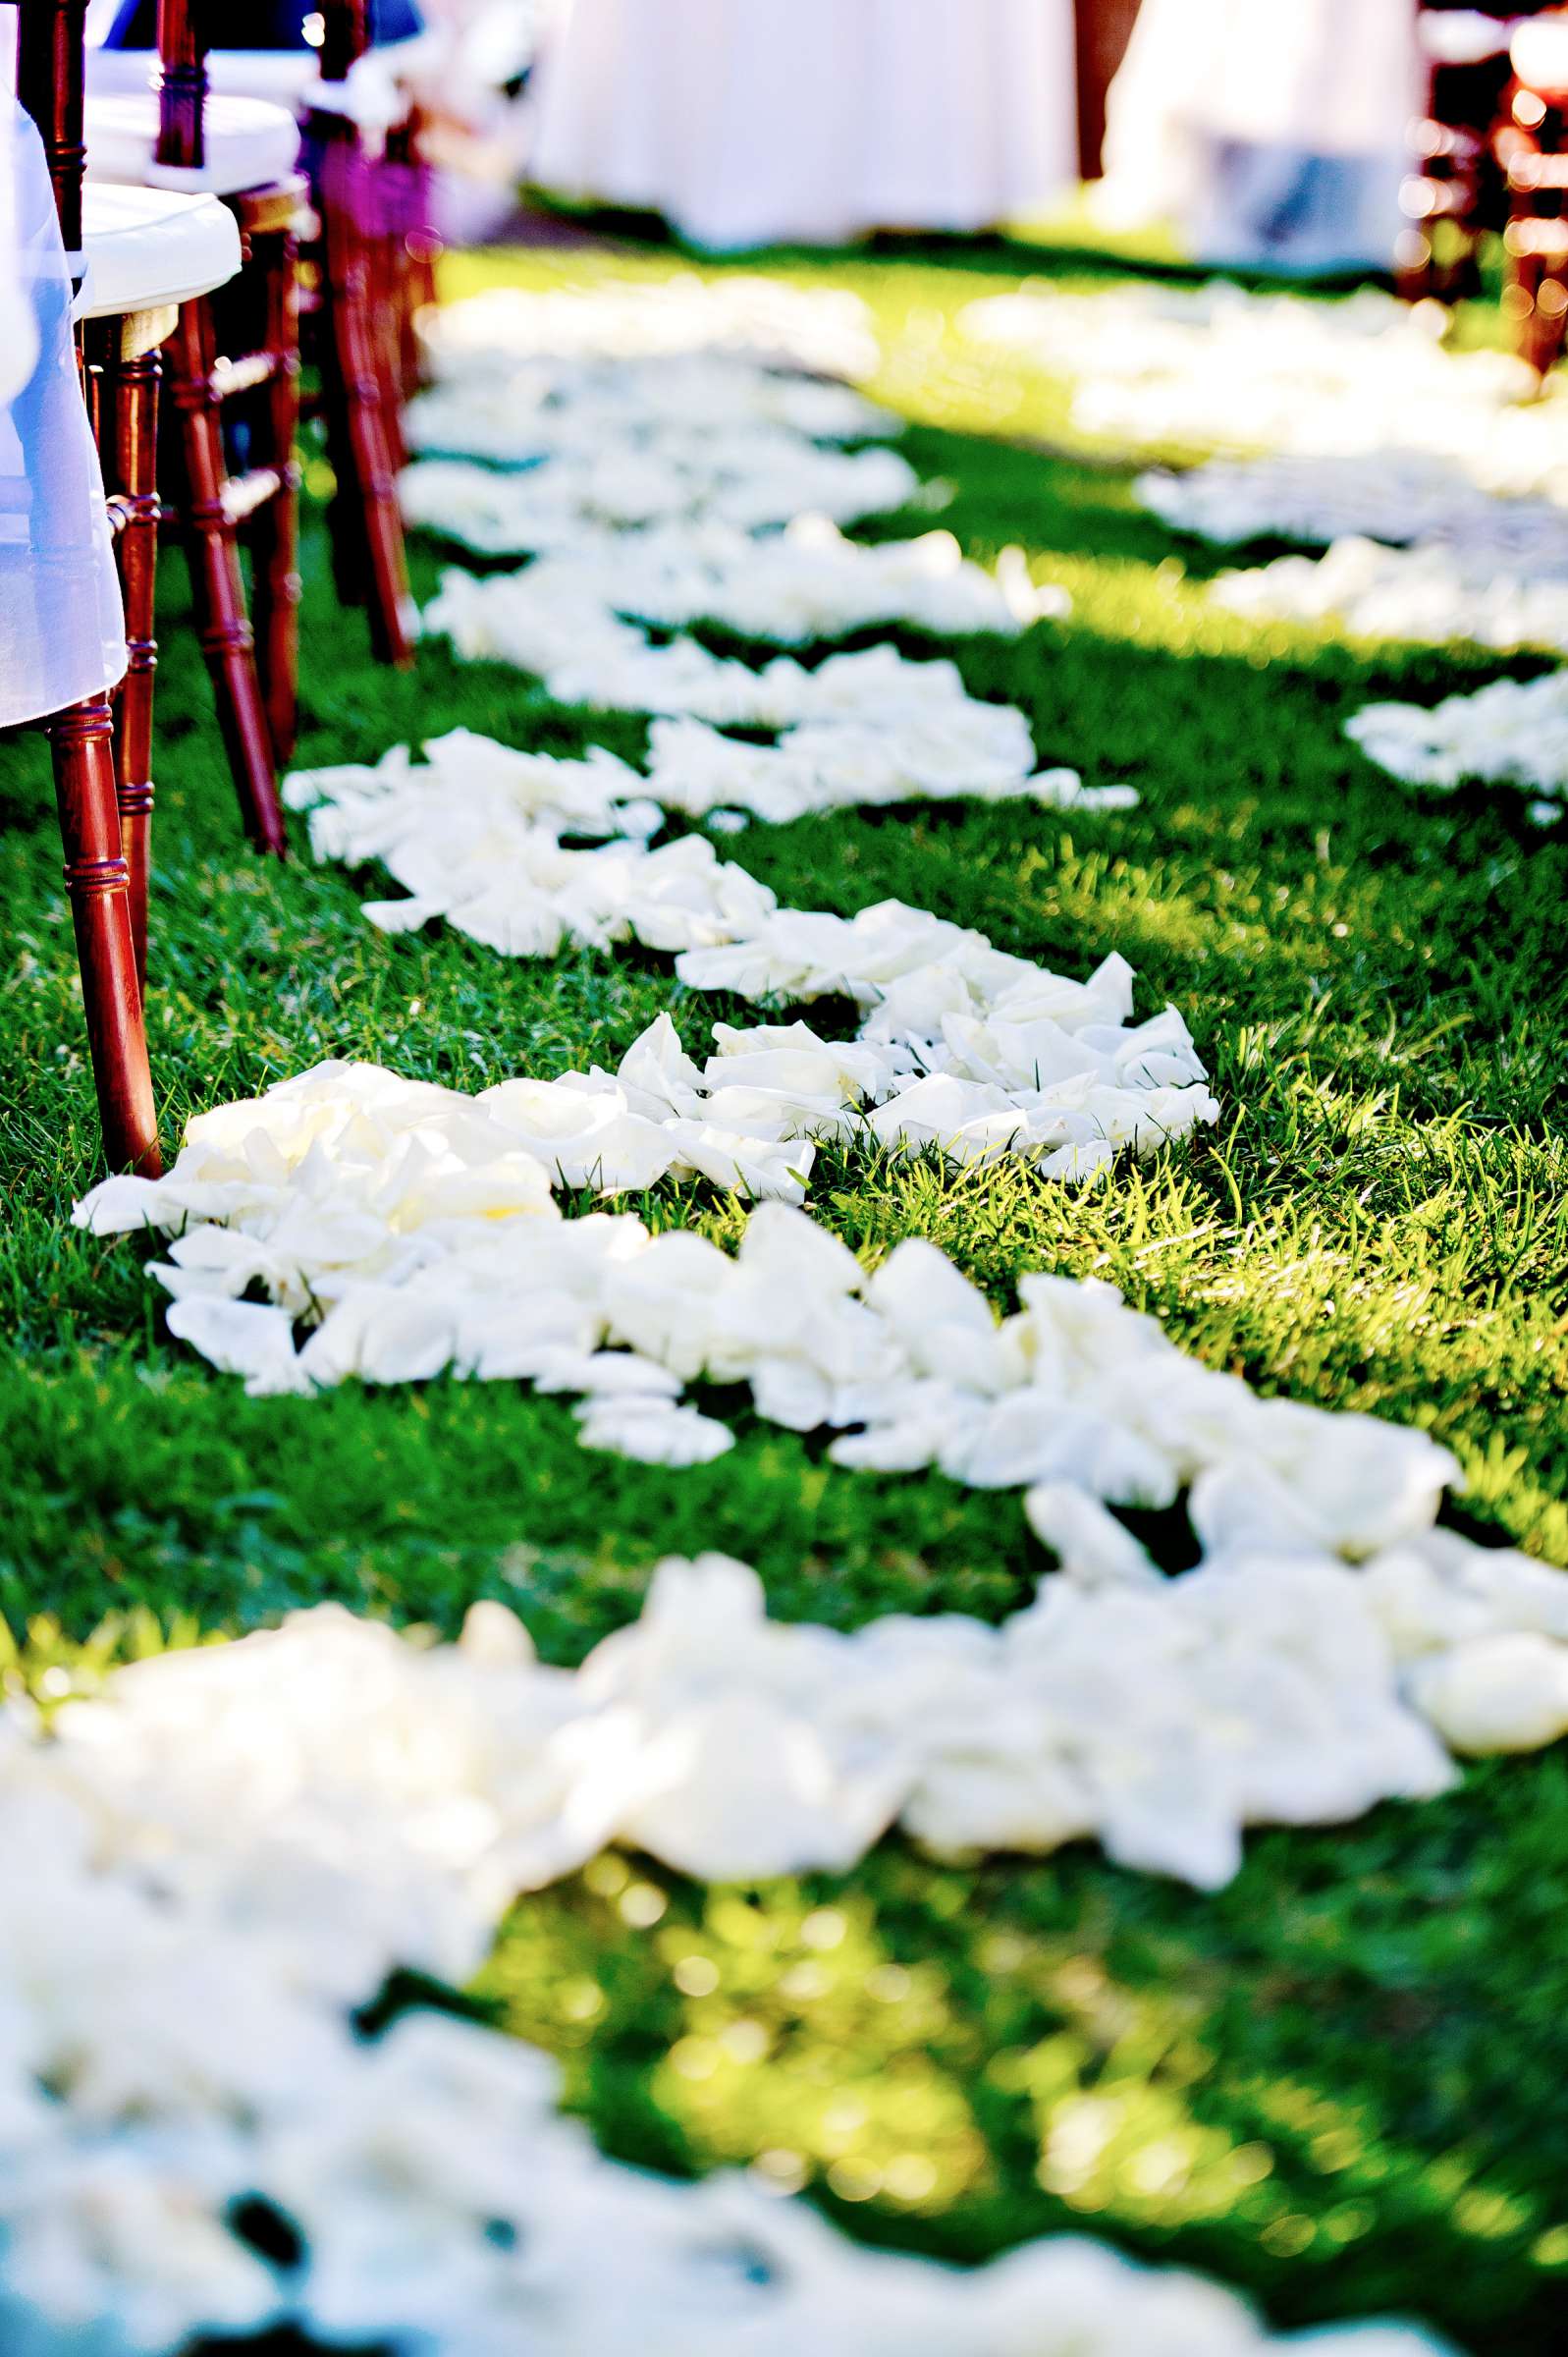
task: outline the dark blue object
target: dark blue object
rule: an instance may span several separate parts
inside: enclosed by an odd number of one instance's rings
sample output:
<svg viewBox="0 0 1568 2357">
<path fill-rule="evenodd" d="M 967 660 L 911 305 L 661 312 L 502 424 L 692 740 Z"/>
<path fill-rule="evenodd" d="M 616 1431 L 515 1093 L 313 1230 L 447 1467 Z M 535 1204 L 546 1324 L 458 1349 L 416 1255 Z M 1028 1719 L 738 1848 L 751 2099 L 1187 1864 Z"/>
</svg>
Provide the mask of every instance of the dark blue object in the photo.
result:
<svg viewBox="0 0 1568 2357">
<path fill-rule="evenodd" d="M 305 19 L 316 12 L 315 0 L 253 0 L 236 13 L 242 20 L 240 38 L 234 38 L 226 25 L 224 36 L 211 44 L 216 48 L 276 52 L 305 48 L 302 28 Z M 369 32 L 372 45 L 397 43 L 417 36 L 426 27 L 415 0 L 368 0 Z M 104 41 L 105 50 L 152 50 L 156 48 L 156 0 L 126 0 Z"/>
</svg>

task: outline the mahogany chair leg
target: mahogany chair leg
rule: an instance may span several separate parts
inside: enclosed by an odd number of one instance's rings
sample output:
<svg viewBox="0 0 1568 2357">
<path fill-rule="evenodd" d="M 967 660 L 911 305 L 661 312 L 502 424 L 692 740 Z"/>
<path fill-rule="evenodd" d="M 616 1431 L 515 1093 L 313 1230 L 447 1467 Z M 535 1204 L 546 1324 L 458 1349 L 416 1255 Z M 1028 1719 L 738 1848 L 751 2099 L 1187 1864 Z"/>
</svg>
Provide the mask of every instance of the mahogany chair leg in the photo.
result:
<svg viewBox="0 0 1568 2357">
<path fill-rule="evenodd" d="M 378 385 L 378 404 L 389 462 L 395 475 L 408 460 L 402 425 L 401 317 L 403 293 L 398 264 L 398 235 L 395 227 L 379 222 L 366 249 L 367 319 Z"/>
<path fill-rule="evenodd" d="M 264 273 L 265 297 L 262 349 L 281 357 L 266 392 L 265 447 L 258 458 L 277 471 L 283 487 L 256 513 L 251 535 L 253 617 L 266 711 L 275 759 L 281 766 L 294 752 L 297 724 L 298 622 L 301 582 L 297 567 L 300 469 L 296 456 L 299 414 L 299 333 L 297 237 L 290 231 L 280 233 Z"/>
<path fill-rule="evenodd" d="M 105 397 L 112 400 L 112 441 L 105 437 L 106 455 L 112 451 L 111 507 L 118 510 L 118 549 L 130 665 L 116 701 L 115 764 L 122 851 L 128 866 L 131 915 L 138 980 L 145 989 L 150 841 L 154 794 L 152 774 L 153 705 L 157 648 L 154 632 L 155 592 L 160 506 L 156 486 L 158 398 L 161 363 L 156 349 L 112 363 L 106 374 Z"/>
<path fill-rule="evenodd" d="M 329 450 L 339 484 L 334 509 L 335 569 L 343 597 L 367 604 L 373 652 L 379 660 L 407 669 L 413 660 L 408 624 L 410 600 L 404 536 L 383 402 L 383 379 L 371 315 L 367 236 L 361 231 L 362 179 L 351 127 L 329 121 L 324 132 L 323 247 L 320 276 L 323 388 Z"/>
<path fill-rule="evenodd" d="M 245 832 L 259 849 L 282 856 L 287 843 L 278 797 L 270 733 L 262 700 L 234 529 L 223 499 L 225 470 L 219 405 L 213 381 L 216 353 L 210 301 L 205 298 L 184 304 L 173 346 L 172 389 L 179 418 L 183 480 L 182 500 L 200 638 L 213 681 L 220 726 L 238 790 Z"/>
<path fill-rule="evenodd" d="M 104 1148 L 110 1166 L 155 1176 L 161 1169 L 141 999 L 131 919 L 128 865 L 122 852 L 113 751 L 113 722 L 108 697 L 101 694 L 56 716 L 49 728 L 68 891 L 72 906 Z"/>
</svg>

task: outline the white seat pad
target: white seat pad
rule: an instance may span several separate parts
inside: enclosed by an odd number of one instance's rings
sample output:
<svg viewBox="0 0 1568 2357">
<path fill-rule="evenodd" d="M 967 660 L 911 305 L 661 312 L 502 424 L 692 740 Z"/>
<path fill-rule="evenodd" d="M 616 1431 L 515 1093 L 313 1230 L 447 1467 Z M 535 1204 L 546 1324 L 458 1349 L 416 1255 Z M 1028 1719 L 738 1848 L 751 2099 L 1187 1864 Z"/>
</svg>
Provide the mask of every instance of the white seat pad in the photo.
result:
<svg viewBox="0 0 1568 2357">
<path fill-rule="evenodd" d="M 1418 39 L 1425 56 L 1437 65 L 1471 65 L 1506 56 L 1514 27 L 1509 19 L 1477 11 L 1442 11 L 1424 9 L 1417 20 Z"/>
<path fill-rule="evenodd" d="M 1518 79 L 1534 89 L 1551 92 L 1568 90 L 1568 23 L 1553 23 L 1542 20 L 1519 25 L 1514 31 L 1510 47 L 1511 63 Z"/>
<path fill-rule="evenodd" d="M 92 181 L 83 191 L 83 247 L 89 274 L 81 315 L 88 317 L 116 316 L 176 304 L 207 293 L 234 277 L 241 265 L 240 234 L 232 213 L 216 198 Z"/>
<path fill-rule="evenodd" d="M 319 56 L 314 49 L 251 51 L 214 47 L 206 57 L 209 85 L 213 91 L 264 100 L 297 112 L 302 111 L 318 82 Z M 148 50 L 89 48 L 87 55 L 88 94 L 139 93 L 155 86 L 159 67 L 157 54 Z M 430 33 L 400 42 L 379 44 L 368 54 L 378 67 L 398 78 L 427 71 L 438 51 Z"/>
<path fill-rule="evenodd" d="M 89 95 L 84 113 L 88 179 L 223 196 L 276 183 L 296 169 L 300 134 L 291 111 L 258 98 L 209 95 L 204 112 L 205 163 L 195 171 L 156 164 L 153 153 L 158 130 L 158 102 L 154 92 L 145 88 L 135 93 Z"/>
</svg>

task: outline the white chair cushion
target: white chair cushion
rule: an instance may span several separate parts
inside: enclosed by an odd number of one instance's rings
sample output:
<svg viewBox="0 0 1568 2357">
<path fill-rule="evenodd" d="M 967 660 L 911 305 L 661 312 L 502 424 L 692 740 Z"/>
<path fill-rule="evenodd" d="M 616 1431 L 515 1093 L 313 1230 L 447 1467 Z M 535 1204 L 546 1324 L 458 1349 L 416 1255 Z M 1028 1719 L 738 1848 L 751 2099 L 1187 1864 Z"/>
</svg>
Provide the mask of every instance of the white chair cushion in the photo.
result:
<svg viewBox="0 0 1568 2357">
<path fill-rule="evenodd" d="M 1568 90 L 1568 24 L 1542 21 L 1518 25 L 1509 47 L 1511 62 L 1517 79 L 1535 90 L 1552 92 Z"/>
<path fill-rule="evenodd" d="M 1418 19 L 1418 37 L 1424 54 L 1435 64 L 1460 66 L 1477 64 L 1507 55 L 1513 27 L 1512 21 L 1477 11 L 1423 10 Z"/>
<path fill-rule="evenodd" d="M 319 57 L 314 49 L 260 51 L 213 48 L 206 58 L 209 86 L 218 93 L 262 99 L 298 113 L 318 81 Z M 155 54 L 145 50 L 89 48 L 87 55 L 87 87 L 90 93 L 114 94 L 143 91 L 155 86 L 160 64 Z M 429 34 L 421 34 L 401 42 L 380 44 L 369 55 L 397 76 L 423 69 L 434 52 Z"/>
<path fill-rule="evenodd" d="M 233 214 L 215 196 L 185 194 L 94 181 L 83 190 L 83 251 L 89 272 L 81 312 L 85 317 L 117 316 L 176 304 L 207 293 L 234 277 L 242 265 L 239 231 Z"/>
<path fill-rule="evenodd" d="M 209 95 L 204 112 L 205 163 L 195 171 L 156 164 L 153 153 L 158 130 L 158 101 L 151 89 L 135 93 L 89 96 L 85 110 L 86 168 L 88 179 L 223 196 L 276 183 L 296 169 L 299 145 L 298 127 L 292 112 L 260 99 Z"/>
<path fill-rule="evenodd" d="M 210 50 L 206 61 L 210 88 L 221 93 L 263 100 L 296 112 L 303 89 L 317 77 L 318 59 L 314 49 L 256 52 Z M 139 93 L 156 87 L 160 67 L 156 53 L 145 50 L 88 48 L 86 84 L 89 96 Z"/>
</svg>

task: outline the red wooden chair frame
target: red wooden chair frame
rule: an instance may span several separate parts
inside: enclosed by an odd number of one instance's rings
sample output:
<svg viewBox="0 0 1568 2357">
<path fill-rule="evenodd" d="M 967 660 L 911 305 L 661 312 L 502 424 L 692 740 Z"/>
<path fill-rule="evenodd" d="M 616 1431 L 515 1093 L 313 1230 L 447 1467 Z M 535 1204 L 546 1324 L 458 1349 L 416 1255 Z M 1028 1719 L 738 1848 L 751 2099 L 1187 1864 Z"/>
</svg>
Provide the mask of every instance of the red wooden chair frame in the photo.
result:
<svg viewBox="0 0 1568 2357">
<path fill-rule="evenodd" d="M 90 343 L 89 406 L 105 462 L 125 597 L 132 666 L 117 695 L 97 694 L 43 721 L 51 748 L 57 803 L 104 1150 L 110 1165 L 153 1175 L 161 1169 L 142 1004 L 148 831 L 151 807 L 152 603 L 157 535 L 156 466 L 157 353 L 144 340 L 167 322 L 95 322 Z M 81 250 L 83 164 L 83 0 L 19 0 L 17 89 L 42 137 L 67 253 Z"/>
<path fill-rule="evenodd" d="M 1401 188 L 1401 206 L 1408 223 L 1399 240 L 1396 261 L 1400 290 L 1410 301 L 1432 296 L 1448 301 L 1480 290 L 1479 252 L 1485 235 L 1501 231 L 1506 214 L 1505 181 L 1492 144 L 1511 76 L 1504 44 L 1494 56 L 1461 61 L 1430 59 L 1425 113 L 1411 126 L 1416 164 Z M 1498 42 L 1505 43 L 1505 25 L 1498 19 Z"/>
<path fill-rule="evenodd" d="M 297 617 L 298 230 L 307 188 L 293 177 L 223 196 L 241 231 L 243 268 L 229 288 L 184 306 L 169 357 L 180 460 L 180 510 L 186 532 L 201 642 L 212 677 L 218 715 L 247 835 L 261 850 L 282 854 L 286 844 L 275 770 L 294 748 L 297 697 Z M 155 161 L 161 165 L 198 172 L 205 162 L 206 11 L 189 0 L 158 0 L 158 38 L 162 69 Z M 246 405 L 258 459 L 238 478 L 228 474 L 222 413 L 231 401 Z M 256 630 L 248 616 L 238 553 L 242 531 L 250 538 Z"/>
<path fill-rule="evenodd" d="M 387 258 L 395 221 L 396 155 L 390 167 L 367 156 L 348 104 L 333 104 L 325 97 L 306 117 L 306 145 L 320 229 L 314 301 L 322 411 L 337 489 L 331 512 L 335 578 L 341 598 L 366 608 L 375 657 L 402 669 L 412 665 L 412 609 L 396 475 L 403 454 L 398 412 L 403 394 L 402 344 Z M 368 45 L 365 0 L 324 0 L 320 78 L 328 92 L 341 89 Z"/>
<path fill-rule="evenodd" d="M 1522 356 L 1542 376 L 1559 359 L 1568 331 L 1568 87 L 1539 88 L 1516 78 L 1509 84 L 1504 128 L 1498 134 L 1497 150 L 1508 180 L 1508 222 L 1503 237 L 1509 274 L 1502 299 Z"/>
</svg>

